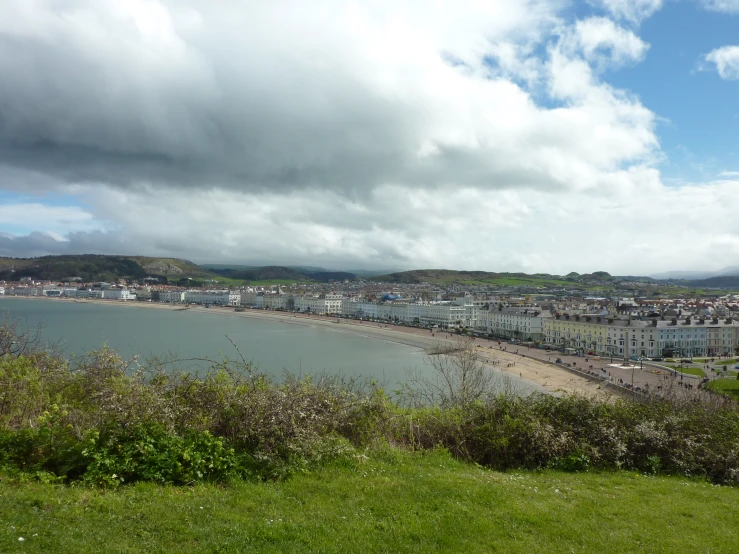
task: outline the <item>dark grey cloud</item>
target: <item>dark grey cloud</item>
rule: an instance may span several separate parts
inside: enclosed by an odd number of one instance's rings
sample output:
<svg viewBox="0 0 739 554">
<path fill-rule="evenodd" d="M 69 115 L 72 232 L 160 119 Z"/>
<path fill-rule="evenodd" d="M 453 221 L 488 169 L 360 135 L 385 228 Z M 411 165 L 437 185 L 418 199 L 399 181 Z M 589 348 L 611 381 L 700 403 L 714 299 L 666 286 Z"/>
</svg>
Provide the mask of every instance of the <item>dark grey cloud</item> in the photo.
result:
<svg viewBox="0 0 739 554">
<path fill-rule="evenodd" d="M 541 0 L 512 3 L 451 5 L 442 13 L 431 13 L 415 2 L 372 5 L 371 9 L 335 0 L 319 11 L 301 2 L 208 2 L 193 0 L 104 3 L 76 0 L 61 4 L 47 0 L 22 5 L 3 3 L 0 12 L 0 30 L 0 165 L 42 173 L 67 182 L 101 182 L 125 188 L 147 182 L 158 186 L 283 191 L 302 189 L 329 189 L 353 195 L 389 183 L 415 187 L 464 186 L 487 188 L 581 188 L 592 186 L 589 176 L 568 173 L 551 160 L 554 151 L 564 168 L 582 158 L 582 144 L 573 144 L 567 116 L 554 121 L 548 111 L 536 107 L 525 90 L 499 76 L 493 79 L 488 64 L 501 51 L 533 51 L 516 46 L 545 40 L 556 19 L 558 4 Z M 589 148 L 606 152 L 590 158 L 590 173 L 610 172 L 653 150 L 650 113 L 594 89 L 590 125 L 576 130 Z M 585 134 L 598 127 L 596 142 Z M 572 113 L 573 121 L 583 121 L 582 115 Z M 448 64 L 450 55 L 462 64 Z"/>
</svg>

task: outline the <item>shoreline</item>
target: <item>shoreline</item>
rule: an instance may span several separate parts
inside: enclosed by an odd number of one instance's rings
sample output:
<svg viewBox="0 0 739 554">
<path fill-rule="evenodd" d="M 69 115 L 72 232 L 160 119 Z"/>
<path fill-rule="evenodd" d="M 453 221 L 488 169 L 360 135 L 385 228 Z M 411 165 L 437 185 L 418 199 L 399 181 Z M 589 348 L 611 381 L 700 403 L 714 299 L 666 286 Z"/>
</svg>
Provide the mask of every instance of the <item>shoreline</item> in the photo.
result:
<svg viewBox="0 0 739 554">
<path fill-rule="evenodd" d="M 14 298 L 98 305 L 120 306 L 130 308 L 159 309 L 173 311 L 191 311 L 204 314 L 271 320 L 288 324 L 317 327 L 336 332 L 347 332 L 373 339 L 411 346 L 427 352 L 432 348 L 442 345 L 452 345 L 461 340 L 469 340 L 450 333 L 431 333 L 427 330 L 410 327 L 374 323 L 319 315 L 297 314 L 247 308 L 242 312 L 236 312 L 234 307 L 221 307 L 185 306 L 154 302 L 126 301 L 94 299 L 52 298 L 28 296 L 2 296 L 0 300 Z M 598 383 L 549 363 L 493 348 L 498 342 L 486 339 L 474 339 L 480 358 L 490 369 L 515 381 L 523 381 L 551 394 L 572 393 L 592 395 L 601 394 L 614 396 Z"/>
</svg>

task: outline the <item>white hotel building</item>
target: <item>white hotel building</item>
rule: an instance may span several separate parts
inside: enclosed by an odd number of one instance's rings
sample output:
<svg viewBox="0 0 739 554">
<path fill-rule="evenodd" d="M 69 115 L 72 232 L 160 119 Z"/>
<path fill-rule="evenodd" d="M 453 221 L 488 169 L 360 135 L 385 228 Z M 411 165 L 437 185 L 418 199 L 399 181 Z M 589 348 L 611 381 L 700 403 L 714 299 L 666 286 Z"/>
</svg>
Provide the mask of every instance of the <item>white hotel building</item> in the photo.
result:
<svg viewBox="0 0 739 554">
<path fill-rule="evenodd" d="M 159 291 L 158 296 L 160 302 L 171 303 L 180 303 L 184 302 L 185 295 L 185 291 Z"/>
<path fill-rule="evenodd" d="M 514 338 L 526 341 L 541 341 L 544 337 L 543 325 L 546 319 L 551 318 L 551 314 L 537 306 L 527 308 L 513 307 L 499 307 L 492 306 L 488 309 L 479 310 L 477 328 L 495 336 L 505 338 Z"/>
<path fill-rule="evenodd" d="M 226 290 L 222 290 L 218 291 L 214 290 L 204 291 L 196 290 L 184 291 L 183 302 L 194 304 L 209 305 L 236 306 L 240 305 L 241 299 L 240 293 Z"/>
<path fill-rule="evenodd" d="M 374 319 L 383 319 L 407 323 L 417 323 L 425 325 L 438 325 L 442 327 L 452 327 L 461 326 L 472 327 L 476 319 L 477 308 L 472 304 L 459 305 L 452 302 L 440 302 L 418 303 L 398 301 L 379 303 L 344 299 L 342 310 L 343 314 Z"/>
</svg>

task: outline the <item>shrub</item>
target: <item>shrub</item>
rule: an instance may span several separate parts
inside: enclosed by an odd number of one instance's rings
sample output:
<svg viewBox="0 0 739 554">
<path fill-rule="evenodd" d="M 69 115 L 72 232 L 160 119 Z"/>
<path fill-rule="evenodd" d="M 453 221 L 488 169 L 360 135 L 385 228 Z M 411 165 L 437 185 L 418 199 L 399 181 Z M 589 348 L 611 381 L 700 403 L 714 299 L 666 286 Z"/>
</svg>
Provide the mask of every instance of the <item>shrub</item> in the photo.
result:
<svg viewBox="0 0 739 554">
<path fill-rule="evenodd" d="M 579 396 L 493 395 L 486 385 L 472 388 L 480 393 L 455 396 L 443 392 L 441 404 L 414 404 L 401 406 L 390 400 L 381 387 L 329 378 L 295 378 L 288 375 L 278 384 L 242 362 L 219 361 L 204 376 L 162 372 L 159 363 L 150 370 L 105 348 L 71 362 L 45 353 L 27 352 L 0 356 L 0 466 L 29 474 L 113 486 L 140 480 L 178 485 L 243 477 L 279 479 L 326 464 L 355 464 L 358 449 L 374 448 L 387 454 L 388 445 L 424 451 L 442 447 L 458 458 L 500 470 L 551 467 L 573 472 L 604 468 L 621 468 L 645 472 L 704 476 L 717 483 L 739 484 L 739 411 L 734 401 L 699 402 L 654 397 L 643 401 L 607 401 Z M 473 360 L 463 368 L 477 370 Z"/>
</svg>

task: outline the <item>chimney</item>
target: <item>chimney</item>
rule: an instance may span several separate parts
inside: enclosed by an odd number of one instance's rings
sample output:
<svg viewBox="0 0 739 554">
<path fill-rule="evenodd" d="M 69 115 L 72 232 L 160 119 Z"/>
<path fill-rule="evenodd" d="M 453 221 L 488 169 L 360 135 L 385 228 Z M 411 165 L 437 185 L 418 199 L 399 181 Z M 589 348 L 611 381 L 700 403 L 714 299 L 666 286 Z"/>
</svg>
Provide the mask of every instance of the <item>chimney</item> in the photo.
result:
<svg viewBox="0 0 739 554">
<path fill-rule="evenodd" d="M 658 322 L 657 319 L 653 319 L 652 321 L 652 325 L 653 327 L 657 327 Z"/>
<path fill-rule="evenodd" d="M 712 320 L 713 325 L 714 324 L 718 324 L 719 322 L 719 318 L 716 316 L 714 316 Z"/>
<path fill-rule="evenodd" d="M 677 325 L 677 318 L 672 318 L 671 323 L 673 325 Z"/>
<path fill-rule="evenodd" d="M 731 319 L 733 318 L 729 317 L 726 319 L 726 323 L 729 324 L 731 324 L 733 320 Z"/>
</svg>

